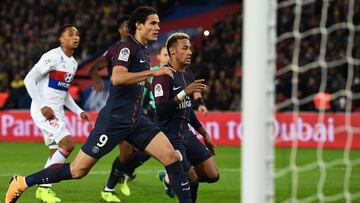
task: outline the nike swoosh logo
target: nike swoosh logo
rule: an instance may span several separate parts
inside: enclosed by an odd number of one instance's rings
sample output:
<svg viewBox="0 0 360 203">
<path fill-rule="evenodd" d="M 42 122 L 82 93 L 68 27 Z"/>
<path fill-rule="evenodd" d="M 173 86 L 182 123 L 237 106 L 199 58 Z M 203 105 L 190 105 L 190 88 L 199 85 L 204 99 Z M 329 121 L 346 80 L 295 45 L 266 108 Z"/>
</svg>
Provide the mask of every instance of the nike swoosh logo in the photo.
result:
<svg viewBox="0 0 360 203">
<path fill-rule="evenodd" d="M 184 188 L 181 190 L 186 191 L 190 190 L 190 187 L 186 187 L 188 188 Z"/>
<path fill-rule="evenodd" d="M 141 59 L 140 58 L 140 63 L 144 63 L 146 61 Z"/>
<path fill-rule="evenodd" d="M 188 184 L 188 182 L 183 183 L 182 181 L 181 186 L 184 186 Z"/>
<path fill-rule="evenodd" d="M 173 87 L 174 92 L 175 91 L 179 89 L 180 88 L 182 87 L 180 86 L 178 87 Z"/>
</svg>

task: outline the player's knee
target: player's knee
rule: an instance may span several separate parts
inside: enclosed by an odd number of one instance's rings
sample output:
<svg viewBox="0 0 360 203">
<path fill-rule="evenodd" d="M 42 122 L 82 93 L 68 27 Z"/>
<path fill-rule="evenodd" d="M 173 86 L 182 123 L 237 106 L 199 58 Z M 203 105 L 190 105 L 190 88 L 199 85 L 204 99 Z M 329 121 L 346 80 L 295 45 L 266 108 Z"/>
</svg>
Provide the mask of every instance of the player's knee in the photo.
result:
<svg viewBox="0 0 360 203">
<path fill-rule="evenodd" d="M 62 149 L 66 156 L 67 156 L 74 150 L 75 146 L 73 145 L 68 146 L 63 148 Z"/>
<path fill-rule="evenodd" d="M 167 156 L 165 156 L 166 160 L 165 159 L 165 163 L 169 163 L 170 164 L 181 160 L 181 155 L 175 150 L 171 150 L 173 151 L 169 152 Z"/>
<path fill-rule="evenodd" d="M 190 182 L 194 182 L 198 181 L 198 177 L 195 170 L 192 168 L 190 168 L 186 173 L 187 177 L 189 181 Z"/>
<path fill-rule="evenodd" d="M 210 183 L 214 183 L 218 181 L 219 181 L 220 177 L 220 175 L 219 174 L 215 174 L 217 175 L 206 177 L 208 178 L 204 178 L 204 182 Z"/>
<path fill-rule="evenodd" d="M 64 151 L 64 153 L 70 154 L 74 149 L 75 148 L 75 144 L 71 138 L 68 138 L 68 136 L 66 137 L 59 142 L 59 148 Z"/>
<path fill-rule="evenodd" d="M 89 171 L 90 170 L 82 169 L 76 169 L 71 171 L 72 178 L 76 179 L 80 179 L 87 175 Z"/>
<path fill-rule="evenodd" d="M 135 153 L 132 148 L 121 148 L 121 153 L 119 154 L 119 158 L 122 163 L 124 163 L 128 161 L 130 159 L 135 155 Z"/>
<path fill-rule="evenodd" d="M 67 147 L 59 147 L 58 150 L 64 157 L 68 157 L 73 150 L 74 149 L 74 145 L 73 147 L 69 146 Z"/>
<path fill-rule="evenodd" d="M 76 144 L 73 143 L 69 144 L 66 148 L 66 150 L 70 153 L 74 150 L 75 146 L 75 145 Z"/>
<path fill-rule="evenodd" d="M 210 183 L 214 183 L 218 181 L 219 181 L 220 177 L 220 176 L 218 173 L 216 176 L 210 179 Z"/>
<path fill-rule="evenodd" d="M 76 179 L 80 179 L 85 176 L 87 175 L 90 170 L 91 169 L 87 167 L 83 167 L 85 166 L 78 164 L 80 163 L 76 163 L 76 160 L 70 164 L 70 169 L 72 177 L 72 178 Z"/>
<path fill-rule="evenodd" d="M 182 156 L 180 152 L 181 151 L 175 150 L 172 152 L 172 161 L 174 162 L 178 161 L 182 161 Z"/>
</svg>

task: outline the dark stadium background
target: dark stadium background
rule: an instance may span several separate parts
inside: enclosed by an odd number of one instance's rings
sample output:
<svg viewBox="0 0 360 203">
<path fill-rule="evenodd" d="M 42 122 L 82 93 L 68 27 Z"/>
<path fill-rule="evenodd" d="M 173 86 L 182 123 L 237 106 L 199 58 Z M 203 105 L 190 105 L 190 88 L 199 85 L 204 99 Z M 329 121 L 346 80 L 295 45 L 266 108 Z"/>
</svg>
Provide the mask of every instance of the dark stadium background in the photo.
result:
<svg viewBox="0 0 360 203">
<path fill-rule="evenodd" d="M 241 3 L 237 1 L 226 0 L 196 1 L 187 0 L 183 1 L 158 0 L 150 1 L 139 0 L 127 1 L 112 1 L 106 0 L 74 1 L 36 0 L 16 1 L 7 0 L 0 2 L 0 90 L 3 103 L 0 108 L 5 109 L 28 109 L 31 101 L 22 82 L 26 74 L 38 60 L 42 54 L 58 45 L 57 32 L 62 25 L 69 23 L 76 25 L 80 31 L 81 37 L 80 45 L 75 54 L 79 66 L 76 78 L 72 83 L 72 93 L 78 103 L 87 110 L 92 110 L 84 106 L 90 92 L 91 81 L 87 75 L 88 65 L 99 56 L 113 43 L 119 39 L 116 29 L 116 20 L 123 15 L 129 15 L 136 6 L 146 4 L 158 9 L 161 22 L 161 34 L 158 41 L 150 45 L 151 54 L 155 54 L 164 43 L 168 35 L 176 31 L 185 31 L 191 36 L 193 45 L 193 62 L 191 67 L 197 78 L 205 78 L 209 87 L 204 96 L 207 105 L 210 110 L 217 110 L 236 111 L 240 110 L 241 45 Z M 209 36 L 202 35 L 205 28 L 211 32 Z M 152 65 L 157 65 L 156 57 L 152 57 Z M 101 73 L 106 81 L 107 70 Z M 9 95 L 5 103 L 3 99 L 7 95 Z"/>
</svg>

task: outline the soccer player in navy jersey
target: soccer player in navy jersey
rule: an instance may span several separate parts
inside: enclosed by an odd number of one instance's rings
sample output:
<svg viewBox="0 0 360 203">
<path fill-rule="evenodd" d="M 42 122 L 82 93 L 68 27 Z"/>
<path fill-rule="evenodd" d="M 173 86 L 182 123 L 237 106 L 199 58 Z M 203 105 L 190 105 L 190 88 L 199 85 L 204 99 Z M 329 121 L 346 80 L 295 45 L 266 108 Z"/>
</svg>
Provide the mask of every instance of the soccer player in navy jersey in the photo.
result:
<svg viewBox="0 0 360 203">
<path fill-rule="evenodd" d="M 102 199 L 108 202 L 121 202 L 115 191 L 116 182 L 120 182 L 120 191 L 125 195 L 130 196 L 130 190 L 127 184 L 127 180 L 135 176 L 134 170 L 150 158 L 150 156 L 139 150 L 138 150 L 124 140 L 119 145 L 121 154 L 114 160 L 108 181 L 101 194 Z M 98 72 L 102 69 L 108 66 L 111 62 L 109 57 L 109 51 L 106 51 L 90 68 L 89 73 L 95 82 L 93 88 L 98 92 L 104 91 L 104 84 Z M 152 70 L 157 69 L 168 64 L 169 60 L 168 54 L 166 46 L 162 46 L 157 56 L 159 61 L 159 66 L 151 67 Z M 190 125 L 197 131 L 205 136 L 206 136 L 206 132 L 194 114 L 194 116 L 190 121 Z M 126 17 L 121 17 L 118 23 L 119 27 L 119 31 L 122 40 L 126 37 L 128 33 L 124 31 L 126 26 Z M 152 92 L 148 89 L 144 87 L 144 92 L 143 97 L 149 97 L 149 103 L 154 112 L 155 108 L 155 101 Z M 198 110 L 206 115 L 207 111 L 206 106 L 201 101 L 201 94 L 197 95 L 199 106 Z M 168 186 L 166 192 L 170 196 L 174 198 L 175 194 L 169 186 Z M 153 77 L 151 77 L 146 80 L 151 84 Z M 161 170 L 161 176 L 165 178 L 165 172 Z M 152 116 L 147 114 L 152 121 Z M 148 93 L 144 94 L 146 90 Z"/>
<path fill-rule="evenodd" d="M 190 40 L 188 35 L 184 33 L 175 33 L 168 37 L 166 44 L 170 59 L 169 66 L 177 71 L 171 77 L 164 75 L 154 77 L 153 86 L 156 107 L 155 118 L 155 122 L 166 135 L 176 150 L 181 151 L 181 162 L 190 182 L 192 202 L 196 202 L 197 193 L 199 182 L 216 182 L 219 178 L 219 173 L 215 162 L 212 156 L 216 152 L 210 138 L 202 126 L 198 127 L 202 133 L 205 144 L 204 146 L 189 129 L 188 124 L 193 119 L 197 120 L 192 108 L 192 100 L 194 93 L 198 93 L 207 87 L 203 84 L 204 80 L 194 80 L 194 76 L 188 68 L 190 64 L 192 52 Z"/>
<path fill-rule="evenodd" d="M 150 156 L 141 151 L 138 150 L 130 144 L 124 140 L 118 144 L 121 153 L 113 160 L 112 169 L 110 174 L 106 185 L 101 193 L 102 199 L 108 202 L 120 202 L 120 199 L 116 196 L 115 191 L 116 182 L 120 182 L 120 190 L 124 195 L 129 196 L 130 194 L 130 190 L 127 184 L 128 179 L 133 179 L 135 176 L 134 169 L 139 166 L 148 159 Z M 109 64 L 111 64 L 111 54 L 113 54 L 108 51 L 113 49 L 113 47 L 118 45 L 118 42 L 112 46 L 100 57 L 93 63 L 89 70 L 89 74 L 94 82 L 93 89 L 97 92 L 103 92 L 105 88 L 104 82 L 99 74 L 99 71 L 105 68 L 109 68 Z M 117 30 L 120 36 L 120 41 L 125 40 L 128 35 L 128 24 L 129 16 L 123 16 L 118 19 L 117 25 L 119 26 Z"/>
<path fill-rule="evenodd" d="M 36 184 L 47 183 L 54 183 L 62 180 L 75 179 L 79 179 L 85 176 L 100 158 L 117 146 L 120 141 L 125 140 L 135 146 L 139 149 L 147 152 L 160 161 L 165 167 L 170 178 L 171 185 L 181 203 L 187 203 L 192 202 L 189 183 L 180 162 L 180 155 L 176 152 L 166 136 L 160 129 L 150 122 L 148 118 L 143 115 L 140 101 L 144 86 L 144 82 L 148 77 L 166 75 L 173 77 L 173 69 L 164 67 L 156 70 L 150 70 L 150 62 L 145 48 L 149 42 L 157 39 L 159 30 L 159 18 L 155 9 L 144 6 L 136 8 L 132 14 L 129 21 L 129 27 L 130 35 L 123 41 L 108 51 L 112 53 L 111 57 L 110 72 L 111 78 L 110 95 L 105 106 L 99 113 L 95 126 L 73 162 L 69 164 L 62 164 L 52 165 L 47 168 L 26 177 L 20 176 L 14 176 L 11 181 L 5 197 L 5 203 L 15 202 L 26 189 Z"/>
</svg>

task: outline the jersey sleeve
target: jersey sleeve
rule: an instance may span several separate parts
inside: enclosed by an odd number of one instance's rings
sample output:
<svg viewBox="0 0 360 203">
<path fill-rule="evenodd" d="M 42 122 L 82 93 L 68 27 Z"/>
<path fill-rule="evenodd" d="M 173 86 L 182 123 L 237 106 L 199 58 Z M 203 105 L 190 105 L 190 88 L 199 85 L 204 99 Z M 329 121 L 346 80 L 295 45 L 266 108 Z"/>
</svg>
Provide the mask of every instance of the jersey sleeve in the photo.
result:
<svg viewBox="0 0 360 203">
<path fill-rule="evenodd" d="M 172 81 L 169 76 L 158 76 L 153 78 L 153 95 L 155 99 L 155 104 L 157 113 L 160 119 L 162 119 L 171 115 L 175 110 L 177 105 L 173 97 L 171 97 L 170 92 L 171 89 L 173 85 L 172 86 Z"/>
<path fill-rule="evenodd" d="M 70 94 L 67 94 L 65 98 L 65 103 L 64 103 L 67 108 L 68 108 L 73 112 L 80 116 L 81 113 L 84 112 L 76 103 L 73 99 Z"/>
<path fill-rule="evenodd" d="M 112 54 L 114 50 L 114 46 L 111 46 L 110 48 L 103 53 L 102 57 L 104 57 L 108 64 L 112 64 L 111 63 Z"/>
<path fill-rule="evenodd" d="M 33 102 L 37 104 L 40 108 L 44 107 L 46 105 L 42 102 L 45 101 L 41 97 L 38 90 L 36 85 L 37 83 L 37 81 L 41 80 L 44 76 L 44 74 L 42 74 L 35 68 L 34 68 L 30 70 L 30 71 L 26 76 L 24 79 L 24 83 L 29 95 L 32 99 Z"/>
<path fill-rule="evenodd" d="M 126 43 L 123 43 L 119 48 L 117 52 L 113 52 L 115 53 L 113 67 L 118 66 L 123 66 L 128 69 L 130 68 L 132 60 L 132 58 L 134 58 L 136 54 L 136 49 L 134 49 Z"/>
<path fill-rule="evenodd" d="M 34 66 L 33 69 L 34 69 L 40 73 L 41 75 L 45 75 L 55 66 L 57 62 L 57 58 L 52 56 L 50 53 L 45 53 L 40 59 Z"/>
</svg>

